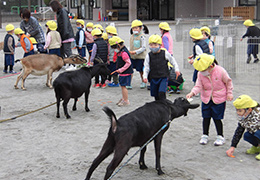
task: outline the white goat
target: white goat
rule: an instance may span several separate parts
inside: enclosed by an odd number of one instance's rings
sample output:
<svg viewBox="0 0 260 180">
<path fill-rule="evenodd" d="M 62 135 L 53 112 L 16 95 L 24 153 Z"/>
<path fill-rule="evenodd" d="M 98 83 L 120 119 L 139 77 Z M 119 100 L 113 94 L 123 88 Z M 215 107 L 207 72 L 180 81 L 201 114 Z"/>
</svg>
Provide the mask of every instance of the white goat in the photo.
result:
<svg viewBox="0 0 260 180">
<path fill-rule="evenodd" d="M 81 56 L 79 55 L 72 55 L 69 57 L 63 59 L 63 58 L 56 55 L 44 54 L 34 54 L 36 55 L 31 55 L 16 61 L 15 62 L 21 61 L 22 67 L 23 65 L 22 70 L 20 74 L 17 78 L 15 85 L 14 84 L 15 89 L 19 89 L 17 85 L 19 81 L 22 77 L 22 82 L 21 87 L 24 91 L 25 89 L 24 84 L 25 80 L 29 74 L 31 74 L 41 76 L 47 74 L 47 79 L 46 86 L 50 88 L 54 88 L 52 86 L 51 80 L 52 82 L 52 76 L 53 72 L 58 71 L 66 64 L 82 64 L 87 62 L 87 60 Z"/>
</svg>

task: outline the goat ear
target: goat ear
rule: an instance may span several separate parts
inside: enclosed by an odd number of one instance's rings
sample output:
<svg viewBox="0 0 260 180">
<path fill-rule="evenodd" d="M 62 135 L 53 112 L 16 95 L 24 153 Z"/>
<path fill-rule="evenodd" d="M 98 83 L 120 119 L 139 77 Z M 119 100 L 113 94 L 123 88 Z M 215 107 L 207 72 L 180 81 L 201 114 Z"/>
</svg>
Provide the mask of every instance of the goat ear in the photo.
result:
<svg viewBox="0 0 260 180">
<path fill-rule="evenodd" d="M 189 107 L 189 109 L 195 109 L 199 107 L 201 105 L 197 104 L 190 104 Z"/>
</svg>

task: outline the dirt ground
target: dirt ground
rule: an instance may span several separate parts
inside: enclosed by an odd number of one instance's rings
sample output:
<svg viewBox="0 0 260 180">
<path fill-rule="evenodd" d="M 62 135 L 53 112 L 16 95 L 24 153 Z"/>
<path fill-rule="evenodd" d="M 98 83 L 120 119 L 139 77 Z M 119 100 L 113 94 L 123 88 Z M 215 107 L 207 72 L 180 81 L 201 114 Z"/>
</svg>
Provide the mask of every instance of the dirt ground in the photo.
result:
<svg viewBox="0 0 260 180">
<path fill-rule="evenodd" d="M 119 107 L 115 104 L 121 97 L 121 88 L 96 89 L 92 87 L 89 99 L 90 112 L 84 112 L 84 96 L 79 99 L 77 111 L 72 111 L 72 99 L 68 106 L 71 119 L 67 120 L 64 114 L 61 108 L 61 118 L 56 119 L 56 105 L 52 106 L 16 119 L 0 123 L 0 179 L 7 180 L 75 180 L 84 179 L 88 170 L 94 159 L 98 154 L 106 138 L 110 123 L 102 109 L 105 105 L 110 107 L 115 113 L 119 117 L 153 100 L 148 90 L 139 88 L 140 82 L 139 74 L 135 72 L 132 84 L 134 90 L 129 90 L 129 98 L 131 105 L 127 107 Z M 171 126 L 164 136 L 161 154 L 161 164 L 165 175 L 158 176 L 155 167 L 155 157 L 153 143 L 149 143 L 145 158 L 148 170 L 140 170 L 138 163 L 139 154 L 132 159 L 113 179 L 136 180 L 150 179 L 155 180 L 217 180 L 221 179 L 230 180 L 236 179 L 241 180 L 260 180 L 260 162 L 255 160 L 254 155 L 246 155 L 245 151 L 251 145 L 241 140 L 235 152 L 235 158 L 226 157 L 225 151 L 230 148 L 230 142 L 237 125 L 235 110 L 231 102 L 227 102 L 224 122 L 224 133 L 226 140 L 226 144 L 220 147 L 213 146 L 216 136 L 216 131 L 212 121 L 210 129 L 210 137 L 208 145 L 200 145 L 199 140 L 202 133 L 202 121 L 200 108 L 188 111 L 188 116 L 178 118 L 172 121 Z M 1 109 L 0 120 L 13 117 L 30 112 L 55 102 L 55 95 L 53 90 L 45 86 L 46 76 L 29 76 L 25 84 L 28 90 L 14 89 L 14 84 L 18 75 L 7 77 L 2 73 L 3 65 L 3 56 L 0 60 L 0 103 Z M 238 74 L 233 80 L 234 88 L 234 99 L 242 94 L 248 94 L 260 103 L 260 80 L 259 73 Z M 193 70 L 181 69 L 186 81 L 180 95 L 175 94 L 167 95 L 167 99 L 173 100 L 180 96 L 184 97 L 189 92 L 193 85 L 191 79 Z M 111 160 L 111 156 L 102 162 L 92 175 L 93 180 L 103 179 L 106 168 Z M 122 162 L 123 164 L 139 148 L 132 148 Z M 181 51 L 182 43 L 175 43 L 176 52 Z M 176 53 L 178 63 L 181 64 L 182 54 Z M 201 103 L 199 96 L 194 98 L 193 103 Z M 20 64 L 15 64 L 15 70 L 20 71 Z M 2 40 L 4 37 L 4 30 L 1 30 Z M 54 79 L 58 75 L 61 71 L 54 74 Z M 17 59 L 22 51 L 18 50 Z M 254 64 L 248 65 L 253 69 Z"/>
</svg>

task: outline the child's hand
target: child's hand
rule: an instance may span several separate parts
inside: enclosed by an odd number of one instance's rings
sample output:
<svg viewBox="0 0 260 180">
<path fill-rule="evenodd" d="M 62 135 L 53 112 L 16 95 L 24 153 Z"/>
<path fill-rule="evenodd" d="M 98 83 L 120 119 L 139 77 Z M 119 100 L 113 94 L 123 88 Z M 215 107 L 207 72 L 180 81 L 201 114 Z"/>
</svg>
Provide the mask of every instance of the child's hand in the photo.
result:
<svg viewBox="0 0 260 180">
<path fill-rule="evenodd" d="M 192 59 L 193 57 L 193 55 L 192 55 L 188 57 L 188 59 Z"/>
<path fill-rule="evenodd" d="M 242 38 L 239 40 L 242 41 L 244 39 Z"/>
<path fill-rule="evenodd" d="M 175 71 L 176 75 L 176 79 L 177 81 L 179 74 L 180 76 L 180 72 L 179 71 Z"/>
<path fill-rule="evenodd" d="M 234 159 L 235 155 L 234 157 L 233 155 L 235 148 L 233 147 L 229 147 L 231 148 L 227 150 L 226 153 L 229 157 L 233 157 Z"/>
<path fill-rule="evenodd" d="M 187 97 L 185 98 L 189 99 L 195 95 L 193 94 L 195 93 L 191 92 L 185 96 Z"/>
<path fill-rule="evenodd" d="M 71 49 L 76 49 L 76 47 L 74 47 Z"/>
<path fill-rule="evenodd" d="M 131 55 L 135 55 L 136 53 L 136 51 L 129 51 L 129 52 Z"/>
<path fill-rule="evenodd" d="M 192 59 L 188 62 L 191 64 L 193 64 L 194 60 L 195 59 Z"/>
<path fill-rule="evenodd" d="M 228 101 L 232 101 L 233 99 L 233 95 L 228 95 L 227 98 Z"/>
<path fill-rule="evenodd" d="M 115 73 L 119 73 L 119 70 L 116 70 L 112 72 L 111 75 Z"/>
<path fill-rule="evenodd" d="M 148 81 L 147 78 L 144 78 L 143 81 L 145 83 L 149 82 Z"/>
</svg>

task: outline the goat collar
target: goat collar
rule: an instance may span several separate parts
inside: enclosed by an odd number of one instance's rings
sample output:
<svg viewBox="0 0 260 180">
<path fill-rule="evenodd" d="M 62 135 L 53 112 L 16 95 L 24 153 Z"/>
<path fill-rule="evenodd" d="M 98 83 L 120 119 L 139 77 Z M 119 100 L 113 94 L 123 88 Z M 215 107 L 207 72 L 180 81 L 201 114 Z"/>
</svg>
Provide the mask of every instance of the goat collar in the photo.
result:
<svg viewBox="0 0 260 180">
<path fill-rule="evenodd" d="M 67 65 L 65 63 L 64 58 L 62 58 L 64 65 L 63 66 Z"/>
</svg>

